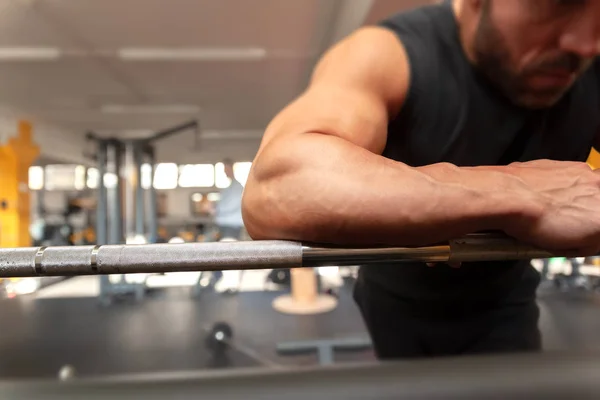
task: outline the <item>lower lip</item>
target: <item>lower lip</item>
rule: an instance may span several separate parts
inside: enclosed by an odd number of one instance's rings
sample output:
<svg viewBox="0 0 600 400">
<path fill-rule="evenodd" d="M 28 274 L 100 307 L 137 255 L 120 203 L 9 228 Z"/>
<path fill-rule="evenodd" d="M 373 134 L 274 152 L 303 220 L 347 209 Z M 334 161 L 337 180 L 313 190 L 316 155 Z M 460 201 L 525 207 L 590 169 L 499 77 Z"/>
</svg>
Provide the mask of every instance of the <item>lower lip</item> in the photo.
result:
<svg viewBox="0 0 600 400">
<path fill-rule="evenodd" d="M 573 76 L 569 74 L 540 74 L 532 77 L 532 82 L 545 86 L 566 86 L 572 82 Z"/>
</svg>

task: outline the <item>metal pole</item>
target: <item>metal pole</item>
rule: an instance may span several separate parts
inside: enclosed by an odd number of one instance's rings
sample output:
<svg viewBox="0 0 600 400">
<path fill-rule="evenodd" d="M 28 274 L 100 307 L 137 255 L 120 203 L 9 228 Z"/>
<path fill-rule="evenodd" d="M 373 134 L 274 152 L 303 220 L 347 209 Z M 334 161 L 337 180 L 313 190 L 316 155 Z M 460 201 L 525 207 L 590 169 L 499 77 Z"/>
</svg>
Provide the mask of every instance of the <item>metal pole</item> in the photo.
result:
<svg viewBox="0 0 600 400">
<path fill-rule="evenodd" d="M 135 189 L 138 186 L 136 182 L 138 179 L 137 173 L 138 169 L 135 162 L 134 147 L 134 143 L 130 141 L 125 144 L 124 151 L 125 149 L 124 156 L 125 160 L 124 164 L 122 180 L 125 186 L 125 238 L 133 237 L 136 231 L 136 217 L 135 208 L 136 204 Z"/>
<path fill-rule="evenodd" d="M 37 197 L 37 201 L 35 213 L 39 219 L 45 218 L 46 214 L 45 209 L 45 185 L 43 185 L 43 186 L 39 191 L 38 189 Z"/>
<path fill-rule="evenodd" d="M 122 224 L 122 198 L 120 169 L 120 143 L 115 140 L 110 140 L 108 144 L 107 156 L 108 166 L 107 170 L 116 176 L 116 185 L 112 188 L 108 189 L 109 201 L 109 215 L 110 223 L 108 241 L 111 244 L 117 244 L 122 242 L 123 233 Z"/>
<path fill-rule="evenodd" d="M 96 243 L 99 245 L 103 245 L 108 244 L 107 227 L 107 191 L 104 182 L 104 177 L 106 173 L 107 153 L 107 145 L 105 141 L 98 141 L 97 161 L 98 181 L 97 191 L 96 220 Z"/>
<path fill-rule="evenodd" d="M 114 219 L 116 239 L 116 243 L 124 243 L 123 216 L 123 189 L 122 158 L 123 150 L 120 142 L 115 142 L 115 149 L 116 154 L 115 165 L 115 172 L 117 176 L 117 184 L 115 189 L 116 211 L 114 215 Z"/>
<path fill-rule="evenodd" d="M 104 140 L 98 140 L 97 164 L 98 176 L 97 198 L 96 219 L 96 245 L 104 245 L 108 244 L 108 193 L 104 179 L 107 172 L 108 154 L 108 143 Z M 105 299 L 109 297 L 111 287 L 108 276 L 99 276 L 100 294 L 100 299 Z"/>
<path fill-rule="evenodd" d="M 148 225 L 148 239 L 149 243 L 156 243 L 158 239 L 158 214 L 157 205 L 156 190 L 154 187 L 154 177 L 156 169 L 156 159 L 153 147 L 148 147 L 146 151 L 148 155 L 148 159 L 151 169 L 150 179 L 149 198 L 149 208 L 147 213 L 148 219 L 147 223 Z"/>
<path fill-rule="evenodd" d="M 149 138 L 144 141 L 147 143 L 149 143 L 160 140 L 181 132 L 190 129 L 198 129 L 199 125 L 198 121 L 193 120 L 174 127 L 158 132 Z"/>
<path fill-rule="evenodd" d="M 144 217 L 145 205 L 144 196 L 145 192 L 142 186 L 141 179 L 142 181 L 142 173 L 143 157 L 142 150 L 137 142 L 134 147 L 134 161 L 136 174 L 135 203 L 135 210 L 136 214 L 135 219 L 135 230 L 138 235 L 145 235 L 145 224 Z"/>
<path fill-rule="evenodd" d="M 313 267 L 335 265 L 375 265 L 385 262 L 399 263 L 412 261 L 427 262 L 455 262 L 517 260 L 527 260 L 535 258 L 549 258 L 555 255 L 521 243 L 507 236 L 482 234 L 468 236 L 437 245 L 420 247 L 364 248 L 340 248 L 310 247 L 298 242 L 284 241 L 211 242 L 200 243 L 53 247 L 0 249 L 0 277 L 57 276 L 196 271 L 247 270 L 254 269 Z"/>
</svg>

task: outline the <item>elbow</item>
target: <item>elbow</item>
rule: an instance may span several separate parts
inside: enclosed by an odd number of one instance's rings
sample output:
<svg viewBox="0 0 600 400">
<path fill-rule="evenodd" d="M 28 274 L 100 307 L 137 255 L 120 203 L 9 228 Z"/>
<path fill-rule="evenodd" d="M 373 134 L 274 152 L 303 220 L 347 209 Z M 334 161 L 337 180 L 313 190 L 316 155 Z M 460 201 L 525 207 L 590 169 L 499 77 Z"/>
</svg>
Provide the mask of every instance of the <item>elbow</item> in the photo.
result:
<svg viewBox="0 0 600 400">
<path fill-rule="evenodd" d="M 289 234 L 289 217 L 285 210 L 281 210 L 282 202 L 278 199 L 281 195 L 277 193 L 277 190 L 272 190 L 272 182 L 258 180 L 253 177 L 249 177 L 246 186 L 242 200 L 242 215 L 245 228 L 249 235 L 254 240 L 267 240 L 290 239 Z"/>
<path fill-rule="evenodd" d="M 279 165 L 277 169 L 256 161 L 249 175 L 242 199 L 242 214 L 245 227 L 250 237 L 254 240 L 301 240 L 305 235 L 305 228 L 301 218 L 296 218 L 299 214 L 296 209 L 299 205 L 295 194 L 298 190 L 298 183 L 294 172 Z"/>
</svg>

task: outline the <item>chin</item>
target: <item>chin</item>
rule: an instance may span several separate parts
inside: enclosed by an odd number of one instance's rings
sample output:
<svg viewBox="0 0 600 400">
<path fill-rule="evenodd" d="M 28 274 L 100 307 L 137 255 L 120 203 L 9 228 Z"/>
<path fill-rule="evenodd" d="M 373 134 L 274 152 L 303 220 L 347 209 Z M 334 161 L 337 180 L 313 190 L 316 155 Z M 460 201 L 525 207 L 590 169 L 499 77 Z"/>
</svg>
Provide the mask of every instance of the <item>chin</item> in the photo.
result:
<svg viewBox="0 0 600 400">
<path fill-rule="evenodd" d="M 559 93 L 555 93 L 551 94 L 547 93 L 542 94 L 538 93 L 534 93 L 522 94 L 518 96 L 513 96 L 512 101 L 518 106 L 525 108 L 534 110 L 545 109 L 550 108 L 556 105 L 565 95 L 566 91 L 562 91 Z"/>
</svg>

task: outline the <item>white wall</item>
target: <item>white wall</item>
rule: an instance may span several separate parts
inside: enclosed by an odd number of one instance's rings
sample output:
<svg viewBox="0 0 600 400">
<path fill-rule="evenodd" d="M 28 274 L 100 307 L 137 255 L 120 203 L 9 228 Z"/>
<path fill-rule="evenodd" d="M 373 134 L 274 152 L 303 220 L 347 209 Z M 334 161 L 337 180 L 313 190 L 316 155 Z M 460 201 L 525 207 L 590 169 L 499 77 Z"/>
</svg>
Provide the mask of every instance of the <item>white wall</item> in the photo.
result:
<svg viewBox="0 0 600 400">
<path fill-rule="evenodd" d="M 85 136 L 84 132 L 78 132 L 58 126 L 47 121 L 40 120 L 21 112 L 5 107 L 0 107 L 0 144 L 16 134 L 18 130 L 18 124 L 20 120 L 24 120 L 29 121 L 32 125 L 33 140 L 40 148 L 40 156 L 45 157 L 49 159 L 71 163 L 85 164 L 91 161 L 84 158 Z"/>
<path fill-rule="evenodd" d="M 162 140 L 155 143 L 157 162 L 170 162 L 180 164 L 197 164 L 216 163 L 221 161 L 225 158 L 230 158 L 239 161 L 252 161 L 255 157 L 259 147 L 261 138 L 254 136 L 247 139 L 242 139 L 241 137 L 223 140 L 205 139 L 201 139 L 197 148 L 192 134 L 182 134 L 182 135 Z"/>
<path fill-rule="evenodd" d="M 44 205 L 47 215 L 59 217 L 67 207 L 67 201 L 68 193 L 64 191 L 46 191 L 43 193 Z M 38 217 L 38 209 L 39 191 L 30 191 L 30 200 L 31 214 L 32 218 Z"/>
<path fill-rule="evenodd" d="M 190 197 L 193 193 L 200 192 L 206 192 L 197 188 L 178 188 L 159 192 L 167 193 L 167 219 L 184 219 L 192 217 L 190 202 Z"/>
<path fill-rule="evenodd" d="M 86 142 L 84 132 L 76 132 L 53 125 L 38 121 L 33 121 L 33 126 L 34 140 L 40 147 L 40 155 L 67 163 L 71 163 L 89 165 L 93 163 L 93 161 L 84 157 L 84 153 Z"/>
</svg>

